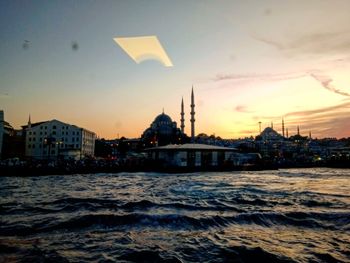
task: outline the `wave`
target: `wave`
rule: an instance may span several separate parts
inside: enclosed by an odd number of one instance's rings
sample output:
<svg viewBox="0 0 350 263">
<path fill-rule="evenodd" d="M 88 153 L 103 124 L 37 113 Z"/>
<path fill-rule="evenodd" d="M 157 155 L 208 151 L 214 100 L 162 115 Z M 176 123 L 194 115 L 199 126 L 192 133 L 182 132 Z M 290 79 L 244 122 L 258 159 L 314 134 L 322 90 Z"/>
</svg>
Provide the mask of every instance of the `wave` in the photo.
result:
<svg viewBox="0 0 350 263">
<path fill-rule="evenodd" d="M 118 259 L 133 262 L 160 262 L 175 263 L 179 263 L 183 262 L 179 258 L 175 256 L 167 255 L 167 253 L 163 253 L 160 251 L 150 250 L 145 249 L 141 250 L 133 250 L 124 252 Z"/>
<path fill-rule="evenodd" d="M 108 256 L 100 250 L 96 252 L 90 250 L 85 256 L 78 261 L 87 261 L 130 262 L 165 262 L 170 263 L 193 262 L 262 262 L 282 263 L 293 262 L 293 260 L 283 255 L 270 252 L 260 247 L 236 246 L 230 246 L 226 247 L 221 245 L 211 243 L 206 246 L 200 246 L 195 249 L 189 249 L 189 240 L 185 239 L 178 247 L 176 251 L 169 251 L 157 246 L 154 247 L 145 245 L 145 247 L 125 247 L 118 252 L 114 257 Z M 6 254 L 9 259 L 21 262 L 69 262 L 69 260 L 53 249 L 43 249 L 34 244 L 24 247 L 23 248 L 20 243 L 15 246 L 0 245 L 0 252 L 6 261 Z M 314 257 L 329 260 L 326 262 L 342 262 L 340 261 L 333 261 L 335 258 L 328 254 L 324 255 L 318 254 Z"/>
<path fill-rule="evenodd" d="M 345 262 L 339 259 L 335 256 L 329 253 L 313 253 L 313 254 L 318 261 L 316 262 L 320 262 L 339 263 Z"/>
<path fill-rule="evenodd" d="M 118 215 L 114 214 L 91 214 L 75 217 L 65 221 L 54 222 L 47 220 L 43 222 L 30 226 L 24 224 L 8 225 L 4 222 L 1 222 L 0 235 L 28 235 L 43 232 L 47 232 L 61 230 L 76 230 L 93 227 L 98 228 L 131 227 L 142 228 L 146 227 L 155 228 L 166 228 L 174 230 L 181 229 L 190 230 L 197 229 L 220 228 L 235 224 L 241 225 L 248 224 L 254 224 L 266 227 L 270 227 L 278 225 L 333 230 L 346 230 L 350 229 L 350 213 L 306 213 L 300 212 L 278 213 L 261 213 L 241 213 L 234 216 L 221 216 L 217 215 L 213 216 L 199 217 L 177 214 L 161 214 L 155 215 L 140 213 L 134 213 Z"/>
<path fill-rule="evenodd" d="M 287 257 L 282 255 L 278 255 L 267 251 L 260 247 L 235 246 L 223 249 L 222 250 L 219 256 L 222 258 L 221 262 L 261 262 L 282 263 L 287 263 L 294 262 L 293 260 Z"/>
<path fill-rule="evenodd" d="M 38 248 L 36 245 L 27 247 L 20 246 L 18 243 L 17 246 L 11 245 L 11 246 L 4 244 L 0 244 L 0 249 L 1 259 L 5 262 L 60 262 L 64 263 L 69 261 L 64 257 L 54 250 L 49 250 Z"/>
</svg>

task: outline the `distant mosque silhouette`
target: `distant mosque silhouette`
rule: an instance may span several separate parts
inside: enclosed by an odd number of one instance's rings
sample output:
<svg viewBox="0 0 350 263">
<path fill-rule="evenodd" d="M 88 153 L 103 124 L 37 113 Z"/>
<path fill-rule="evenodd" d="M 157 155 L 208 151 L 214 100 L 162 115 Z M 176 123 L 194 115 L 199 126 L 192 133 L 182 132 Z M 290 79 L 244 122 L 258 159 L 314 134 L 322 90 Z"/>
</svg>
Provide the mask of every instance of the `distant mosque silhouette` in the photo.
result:
<svg viewBox="0 0 350 263">
<path fill-rule="evenodd" d="M 164 113 L 164 108 L 162 113 L 158 115 L 150 125 L 143 133 L 141 137 L 142 142 L 148 147 L 161 146 L 171 144 L 181 144 L 195 141 L 195 103 L 193 87 L 192 85 L 191 98 L 191 102 L 190 106 L 191 110 L 190 112 L 191 118 L 190 117 L 191 129 L 191 137 L 188 137 L 185 133 L 185 120 L 184 101 L 182 97 L 181 103 L 180 122 L 180 128 L 177 127 L 177 123 L 171 119 L 171 117 Z"/>
</svg>

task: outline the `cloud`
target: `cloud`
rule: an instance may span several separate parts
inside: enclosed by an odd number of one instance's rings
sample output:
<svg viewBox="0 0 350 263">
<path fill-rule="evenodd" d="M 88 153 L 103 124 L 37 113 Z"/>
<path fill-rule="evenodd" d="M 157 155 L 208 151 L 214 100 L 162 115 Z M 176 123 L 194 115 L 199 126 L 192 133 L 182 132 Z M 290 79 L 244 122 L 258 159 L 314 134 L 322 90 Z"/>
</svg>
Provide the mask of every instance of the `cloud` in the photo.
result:
<svg viewBox="0 0 350 263">
<path fill-rule="evenodd" d="M 322 113 L 333 111 L 338 111 L 338 110 L 350 108 L 350 103 L 349 101 L 344 103 L 332 106 L 322 108 L 311 110 L 302 111 L 290 112 L 284 115 L 284 116 L 288 117 L 289 116 L 305 116 L 316 115 Z"/>
<path fill-rule="evenodd" d="M 251 113 L 254 111 L 249 111 L 246 106 L 242 105 L 238 105 L 234 108 L 234 112 L 235 111 L 243 113 Z"/>
<path fill-rule="evenodd" d="M 211 80 L 216 81 L 235 80 L 239 81 L 243 80 L 248 81 L 256 80 L 271 81 L 279 81 L 293 79 L 301 78 L 307 76 L 307 72 L 286 72 L 288 73 L 283 73 L 267 74 L 269 73 L 263 74 L 257 74 L 253 73 L 249 74 L 218 74 Z"/>
<path fill-rule="evenodd" d="M 256 40 L 272 46 L 278 49 L 289 54 L 308 53 L 313 54 L 338 53 L 345 54 L 350 52 L 350 37 L 349 30 L 343 30 L 345 31 L 331 32 L 320 32 L 305 34 L 298 36 L 293 39 L 285 40 L 278 40 L 270 38 L 264 36 L 252 35 L 252 38 Z"/>
<path fill-rule="evenodd" d="M 346 92 L 340 90 L 333 87 L 331 84 L 333 80 L 333 79 L 327 76 L 319 75 L 317 75 L 313 73 L 312 73 L 309 75 L 319 82 L 322 86 L 328 90 L 343 96 L 350 96 L 350 94 Z"/>
<path fill-rule="evenodd" d="M 301 135 L 306 135 L 310 130 L 315 137 L 350 137 L 350 102 L 348 99 L 346 102 L 333 106 L 303 111 L 289 112 L 284 115 L 285 128 L 288 128 L 290 136 L 296 134 L 296 127 L 300 126 Z M 253 121 L 259 120 L 263 123 L 269 123 L 272 119 L 274 122 L 274 128 L 281 133 L 281 116 L 254 116 Z"/>
<path fill-rule="evenodd" d="M 238 131 L 238 134 L 242 134 L 247 135 L 247 134 L 252 135 L 256 133 L 256 131 L 254 130 L 242 130 Z"/>
<path fill-rule="evenodd" d="M 212 80 L 217 82 L 230 80 L 233 81 L 246 81 L 246 82 L 259 80 L 262 81 L 280 81 L 296 79 L 307 77 L 311 77 L 317 81 L 325 88 L 330 91 L 343 96 L 350 97 L 350 93 L 341 90 L 336 88 L 332 85 L 333 79 L 325 75 L 318 74 L 314 72 L 321 72 L 318 70 L 305 70 L 303 71 L 295 72 L 291 72 L 271 74 L 253 74 L 255 73 L 249 74 L 217 74 Z"/>
</svg>

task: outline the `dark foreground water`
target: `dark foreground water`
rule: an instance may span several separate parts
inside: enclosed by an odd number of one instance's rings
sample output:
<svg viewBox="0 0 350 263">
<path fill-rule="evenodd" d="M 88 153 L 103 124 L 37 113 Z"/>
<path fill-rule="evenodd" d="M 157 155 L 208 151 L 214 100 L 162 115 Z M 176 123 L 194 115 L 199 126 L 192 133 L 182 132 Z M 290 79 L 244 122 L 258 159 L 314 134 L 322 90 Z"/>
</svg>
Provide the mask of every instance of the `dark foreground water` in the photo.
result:
<svg viewBox="0 0 350 263">
<path fill-rule="evenodd" d="M 49 262 L 83 262 L 87 261 L 112 262 L 295 262 L 350 262 L 350 170 L 318 169 L 291 169 L 276 171 L 205 173 L 181 174 L 131 173 L 32 177 L 0 177 L 0 261 Z"/>
</svg>

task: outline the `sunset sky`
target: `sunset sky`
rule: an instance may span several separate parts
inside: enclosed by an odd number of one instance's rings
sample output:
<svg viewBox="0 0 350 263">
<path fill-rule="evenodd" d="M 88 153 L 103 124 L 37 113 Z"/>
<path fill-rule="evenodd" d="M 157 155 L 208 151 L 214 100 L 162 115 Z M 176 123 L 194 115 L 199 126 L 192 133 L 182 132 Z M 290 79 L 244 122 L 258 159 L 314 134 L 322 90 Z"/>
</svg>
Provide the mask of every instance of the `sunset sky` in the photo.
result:
<svg viewBox="0 0 350 263">
<path fill-rule="evenodd" d="M 0 109 L 4 110 L 6 120 L 16 128 L 27 123 L 29 113 L 33 122 L 56 119 L 92 130 L 100 137 L 115 138 L 119 135 L 129 137 L 139 137 L 162 110 L 180 125 L 180 103 L 183 96 L 185 105 L 186 133 L 190 134 L 190 93 L 193 84 L 196 101 L 196 133 L 214 134 L 226 138 L 236 138 L 258 134 L 260 120 L 263 128 L 273 123 L 276 130 L 280 133 L 282 116 L 290 135 L 295 134 L 299 124 L 301 135 L 307 135 L 311 131 L 314 137 L 350 137 L 350 1 L 328 0 L 286 1 L 214 1 L 210 0 L 182 1 L 16 1 L 1 0 L 0 5 Z M 172 62 L 173 67 L 166 67 L 157 60 L 147 60 L 137 65 L 112 38 L 156 35 Z"/>
</svg>

